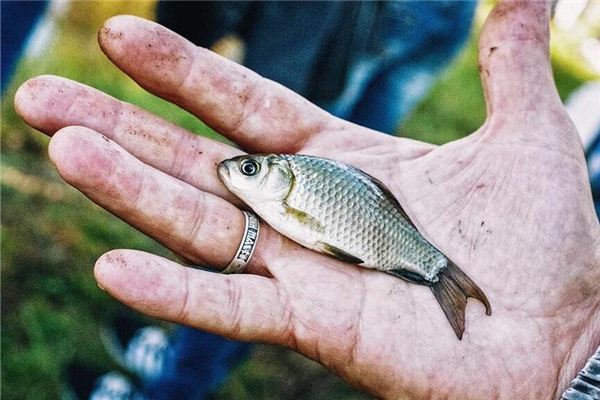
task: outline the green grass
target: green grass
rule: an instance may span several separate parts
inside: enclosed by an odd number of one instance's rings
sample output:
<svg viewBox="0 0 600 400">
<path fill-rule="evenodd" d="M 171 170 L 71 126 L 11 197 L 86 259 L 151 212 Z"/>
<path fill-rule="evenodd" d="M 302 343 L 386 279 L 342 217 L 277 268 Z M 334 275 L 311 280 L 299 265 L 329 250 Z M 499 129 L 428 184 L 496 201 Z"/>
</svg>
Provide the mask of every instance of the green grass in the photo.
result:
<svg viewBox="0 0 600 400">
<path fill-rule="evenodd" d="M 75 2 L 73 10 L 59 21 L 60 36 L 40 58 L 21 62 L 14 83 L 2 100 L 2 184 L 1 188 L 2 324 L 2 396 L 7 399 L 53 399 L 60 391 L 64 366 L 71 360 L 78 359 L 101 368 L 113 367 L 98 338 L 98 328 L 122 307 L 96 287 L 91 268 L 100 255 L 113 248 L 133 248 L 171 257 L 166 249 L 87 200 L 80 193 L 63 183 L 48 160 L 46 152 L 48 138 L 29 128 L 14 113 L 11 100 L 18 84 L 35 75 L 52 73 L 77 80 L 150 110 L 199 134 L 220 139 L 217 135 L 185 111 L 145 92 L 118 70 L 100 53 L 94 34 L 104 19 L 115 13 L 135 13 L 151 17 L 152 1 L 124 3 L 112 2 L 97 3 Z M 354 390 L 313 362 L 286 350 L 267 346 L 258 346 L 252 356 L 239 367 L 218 394 L 217 398 L 228 399 L 296 398 L 301 399 L 360 399 L 369 397 Z M 463 136 L 477 129 L 484 119 L 484 104 L 477 72 L 475 40 L 471 39 L 470 43 L 444 74 L 428 96 L 401 127 L 399 134 L 435 143 L 443 143 Z M 559 62 L 555 75 L 561 97 L 565 98 L 583 80 Z"/>
<path fill-rule="evenodd" d="M 479 76 L 477 64 L 477 50 L 474 36 L 469 43 L 442 75 L 427 97 L 413 112 L 400 128 L 400 135 L 436 144 L 441 144 L 457 139 L 475 131 L 483 123 L 485 116 L 485 106 Z"/>
</svg>

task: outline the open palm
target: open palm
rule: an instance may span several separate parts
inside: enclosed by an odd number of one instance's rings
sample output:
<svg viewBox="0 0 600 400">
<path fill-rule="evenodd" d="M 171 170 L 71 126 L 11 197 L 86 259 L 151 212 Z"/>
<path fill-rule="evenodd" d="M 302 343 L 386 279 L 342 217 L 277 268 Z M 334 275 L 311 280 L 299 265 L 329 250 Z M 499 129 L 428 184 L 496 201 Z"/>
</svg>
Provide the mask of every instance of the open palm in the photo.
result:
<svg viewBox="0 0 600 400">
<path fill-rule="evenodd" d="M 499 4 L 485 25 L 480 42 L 480 61 L 489 115 L 484 125 L 469 137 L 440 147 L 386 136 L 333 117 L 286 89 L 189 42 L 158 25 L 131 16 L 110 19 L 100 34 L 100 45 L 112 61 L 144 87 L 190 111 L 249 152 L 301 153 L 333 158 L 356 166 L 387 183 L 422 233 L 454 261 L 485 291 L 495 312 L 488 318 L 481 303 L 471 302 L 467 308 L 465 335 L 458 341 L 428 288 L 412 285 L 391 276 L 340 262 L 298 246 L 263 224 L 259 244 L 245 275 L 225 276 L 189 268 L 143 252 L 116 250 L 101 257 L 94 270 L 99 283 L 113 296 L 145 313 L 237 339 L 282 344 L 313 358 L 357 386 L 385 398 L 552 398 L 559 395 L 600 342 L 600 228 L 594 213 L 582 149 L 575 130 L 564 111 L 553 84 L 548 57 L 548 6 L 541 2 Z M 29 124 L 51 135 L 50 155 L 62 176 L 91 199 L 194 263 L 224 268 L 234 255 L 243 231 L 242 204 L 223 187 L 216 177 L 216 163 L 243 152 L 235 148 L 194 135 L 145 111 L 80 84 L 57 77 L 44 76 L 30 80 L 21 87 L 15 98 L 16 109 Z"/>
</svg>

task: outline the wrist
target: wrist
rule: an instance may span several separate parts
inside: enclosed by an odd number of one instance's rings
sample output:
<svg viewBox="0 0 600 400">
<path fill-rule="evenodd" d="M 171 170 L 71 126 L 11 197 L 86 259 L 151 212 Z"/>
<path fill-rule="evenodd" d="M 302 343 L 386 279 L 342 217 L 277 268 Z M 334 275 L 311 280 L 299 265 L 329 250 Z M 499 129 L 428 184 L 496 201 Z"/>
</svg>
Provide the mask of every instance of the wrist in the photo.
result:
<svg viewBox="0 0 600 400">
<path fill-rule="evenodd" d="M 557 386 L 554 398 L 558 399 L 575 400 L 583 400 L 600 399 L 600 313 L 591 312 L 586 329 L 582 330 L 565 360 L 559 372 Z M 584 396 L 587 385 L 591 385 L 595 385 L 597 392 L 596 397 L 589 397 Z"/>
<path fill-rule="evenodd" d="M 595 352 L 587 361 L 585 365 L 582 369 L 572 381 L 570 385 L 562 395 L 560 400 L 577 400 L 600 399 L 600 345 Z"/>
</svg>

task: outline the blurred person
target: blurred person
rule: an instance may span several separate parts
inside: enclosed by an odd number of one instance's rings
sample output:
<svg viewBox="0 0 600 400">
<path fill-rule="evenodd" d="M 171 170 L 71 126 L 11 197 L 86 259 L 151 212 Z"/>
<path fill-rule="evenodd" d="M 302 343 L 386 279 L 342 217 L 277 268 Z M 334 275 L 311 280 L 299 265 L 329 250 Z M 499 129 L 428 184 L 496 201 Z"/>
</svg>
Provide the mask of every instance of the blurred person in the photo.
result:
<svg viewBox="0 0 600 400">
<path fill-rule="evenodd" d="M 149 399 L 202 399 L 215 392 L 227 377 L 230 370 L 245 357 L 249 348 L 240 342 L 232 342 L 233 346 L 224 345 L 225 338 L 194 329 L 178 329 L 169 336 L 166 330 L 158 326 L 148 325 L 146 321 L 124 313 L 118 313 L 111 324 L 102 331 L 102 340 L 109 353 L 121 368 L 109 371 L 93 368 L 84 361 L 74 361 L 67 366 L 65 375 L 66 381 L 62 399 L 91 399 L 95 400 L 108 399 L 138 400 Z"/>
<path fill-rule="evenodd" d="M 566 108 L 577 129 L 582 140 L 585 151 L 594 202 L 597 214 L 600 218 L 600 112 L 589 112 L 598 108 L 598 99 L 600 99 L 600 81 L 592 81 L 584 84 L 573 93 L 566 102 Z"/>
<path fill-rule="evenodd" d="M 452 59 L 467 39 L 477 2 L 240 2 L 159 2 L 157 13 L 158 21 L 203 47 L 213 47 L 223 38 L 233 34 L 244 42 L 243 64 L 265 77 L 280 83 L 328 110 L 333 114 L 364 126 L 391 134 L 429 89 L 441 71 Z M 117 324 L 113 329 L 135 331 L 120 342 L 114 340 L 107 346 L 125 368 L 142 377 L 146 393 L 152 398 L 201 398 L 215 389 L 225 380 L 229 372 L 249 351 L 250 345 L 229 340 L 190 328 L 180 326 L 172 337 L 163 340 L 171 351 L 166 356 L 162 347 L 148 345 L 144 326 L 134 329 Z M 148 373 L 156 362 L 151 360 L 158 360 L 162 372 Z M 127 359 L 126 354 L 137 354 L 141 356 Z"/>
<path fill-rule="evenodd" d="M 476 2 L 227 2 L 159 2 L 157 13 L 158 21 L 201 46 L 213 47 L 224 37 L 234 34 L 244 42 L 243 63 L 263 76 L 278 82 L 324 107 L 333 114 L 390 134 L 426 93 L 442 69 L 449 63 L 468 37 Z M 153 398 L 167 398 L 175 394 L 181 398 L 201 398 L 215 389 L 225 380 L 230 369 L 246 355 L 251 346 L 185 327 L 178 328 L 173 336 L 169 337 L 157 327 L 136 326 L 132 318 L 132 325 L 114 324 L 114 331 L 129 331 L 130 335 L 116 333 L 111 336 L 119 339 L 104 342 L 121 365 L 142 378 L 146 392 Z M 170 351 L 165 353 L 166 348 L 148 344 L 147 328 L 155 330 Z M 126 357 L 135 353 L 138 357 Z"/>
<path fill-rule="evenodd" d="M 480 61 L 489 117 L 482 128 L 465 139 L 439 147 L 404 139 L 385 137 L 327 114 L 285 89 L 190 44 L 151 23 L 130 17 L 109 20 L 99 40 L 110 58 L 141 85 L 187 108 L 247 151 L 305 153 L 329 157 L 358 166 L 387 183 L 414 219 L 424 224 L 434 241 L 466 264 L 468 271 L 485 282 L 497 316 L 480 321 L 471 320 L 468 334 L 460 344 L 437 328 L 444 318 L 422 302 L 420 288 L 313 253 L 280 237 L 266 225 L 246 275 L 224 276 L 185 268 L 149 254 L 123 250 L 110 252 L 99 260 L 94 271 L 101 286 L 120 300 L 144 312 L 242 340 L 270 342 L 288 346 L 320 362 L 357 385 L 381 397 L 411 396 L 420 399 L 434 395 L 461 398 L 550 398 L 560 394 L 598 344 L 600 294 L 594 282 L 598 280 L 600 227 L 591 207 L 591 198 L 577 134 L 561 105 L 553 85 L 548 56 L 548 7 L 542 3 L 501 3 L 488 20 L 480 41 Z M 26 82 L 16 96 L 17 109 L 28 123 L 53 135 L 49 154 L 64 178 L 98 203 L 189 259 L 217 266 L 227 265 L 242 233 L 239 203 L 214 179 L 214 162 L 240 153 L 237 149 L 194 136 L 143 111 L 125 106 L 120 117 L 149 134 L 167 129 L 173 137 L 159 142 L 163 152 L 156 159 L 157 141 L 133 142 L 108 120 L 86 129 L 87 120 L 98 121 L 73 100 L 84 98 L 107 107 L 120 103 L 94 90 L 60 78 L 44 77 Z M 206 148 L 205 155 L 190 157 L 190 171 L 181 177 L 163 158 L 176 157 L 183 141 Z M 203 233 L 220 232 L 190 243 L 188 226 L 174 225 L 170 211 L 181 214 L 176 220 L 192 223 L 197 204 L 213 217 L 201 226 Z M 91 174 L 98 162 L 117 167 L 124 173 L 116 182 L 111 174 Z M 130 182 L 139 182 L 142 175 L 144 184 L 136 192 L 149 202 L 132 202 Z M 190 201 L 190 207 L 173 210 L 174 194 Z M 59 90 L 63 101 L 52 105 L 47 100 Z M 453 225 L 456 220 L 470 229 L 467 234 Z M 174 52 L 183 57 L 165 57 Z"/>
<path fill-rule="evenodd" d="M 406 2 L 392 1 L 314 2 L 295 1 L 273 2 L 251 1 L 203 2 L 162 1 L 158 3 L 157 21 L 200 46 L 210 48 L 222 38 L 233 34 L 244 43 L 243 64 L 260 75 L 280 83 L 337 116 L 367 127 L 391 134 L 425 95 L 445 67 L 449 64 L 468 38 L 477 2 L 473 1 L 428 1 Z"/>
<path fill-rule="evenodd" d="M 3 94 L 10 81 L 16 64 L 19 59 L 34 28 L 43 15 L 49 1 L 3 1 L 0 2 L 1 28 L 2 45 L 0 46 L 1 52 L 1 68 L 0 89 Z"/>
</svg>

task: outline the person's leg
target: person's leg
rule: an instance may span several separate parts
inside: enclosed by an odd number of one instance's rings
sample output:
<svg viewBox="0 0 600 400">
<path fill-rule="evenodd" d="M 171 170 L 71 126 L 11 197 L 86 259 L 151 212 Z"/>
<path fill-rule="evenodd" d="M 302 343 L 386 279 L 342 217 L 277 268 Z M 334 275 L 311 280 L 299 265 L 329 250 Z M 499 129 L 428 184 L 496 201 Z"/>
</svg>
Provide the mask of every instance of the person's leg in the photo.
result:
<svg viewBox="0 0 600 400">
<path fill-rule="evenodd" d="M 378 53 L 381 67 L 374 69 L 374 76 L 368 81 L 368 85 L 355 100 L 353 108 L 348 117 L 351 121 L 387 133 L 393 133 L 398 125 L 427 93 L 443 69 L 449 64 L 468 37 L 474 13 L 476 2 L 428 2 L 412 3 L 392 2 L 385 4 L 384 12 L 377 22 L 371 50 Z"/>
<path fill-rule="evenodd" d="M 326 39 L 340 15 L 344 4 L 340 2 L 287 2 L 259 2 L 257 9 L 244 37 L 246 41 L 246 50 L 244 65 L 262 76 L 275 81 L 306 97 L 311 81 L 311 76 Z"/>
<path fill-rule="evenodd" d="M 590 179 L 592 194 L 597 215 L 600 219 L 600 127 L 598 125 L 595 136 L 586 150 L 586 157 Z"/>
<path fill-rule="evenodd" d="M 2 38 L 1 55 L 1 79 L 0 84 L 3 93 L 9 81 L 16 63 L 32 29 L 45 10 L 48 1 L 27 1 L 23 2 L 17 1 L 0 2 L 1 12 L 1 34 Z"/>
<path fill-rule="evenodd" d="M 327 103 L 316 103 L 321 107 L 335 116 L 355 122 L 351 118 L 353 112 L 361 101 L 371 82 L 376 76 L 379 66 L 377 61 L 371 58 L 364 57 L 356 62 L 349 72 L 346 80 L 346 84 L 343 90 L 335 100 Z"/>
<path fill-rule="evenodd" d="M 140 390 L 132 379 L 121 371 L 114 370 L 110 371 L 101 371 L 87 364 L 76 361 L 68 365 L 64 371 L 65 377 L 65 383 L 60 395 L 60 400 L 146 400 Z"/>
<path fill-rule="evenodd" d="M 244 1 L 229 1 L 225 2 L 219 1 L 163 1 L 157 1 L 156 10 L 156 16 L 157 22 L 178 33 L 199 46 L 210 48 L 222 37 L 231 34 L 238 34 L 241 26 L 255 7 L 252 2 Z"/>
<path fill-rule="evenodd" d="M 597 215 L 600 217 L 600 115 L 596 112 L 589 112 L 597 109 L 598 98 L 600 97 L 600 80 L 586 82 L 570 94 L 565 104 L 569 115 L 575 126 L 580 136 L 585 152 L 594 203 Z"/>
<path fill-rule="evenodd" d="M 436 70 L 434 66 L 419 64 L 411 64 L 409 65 L 399 65 L 381 72 L 372 81 L 354 107 L 348 118 L 352 122 L 392 135 L 398 125 L 427 93 L 437 78 Z"/>
<path fill-rule="evenodd" d="M 177 328 L 173 335 L 170 344 L 171 351 L 165 361 L 161 375 L 146 383 L 143 388 L 148 399 L 202 399 L 217 388 L 227 377 L 231 369 L 240 362 L 252 346 L 246 343 L 231 341 L 219 336 L 183 326 Z"/>
</svg>

